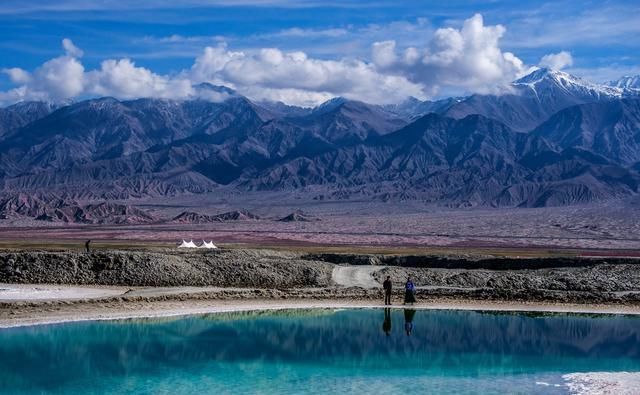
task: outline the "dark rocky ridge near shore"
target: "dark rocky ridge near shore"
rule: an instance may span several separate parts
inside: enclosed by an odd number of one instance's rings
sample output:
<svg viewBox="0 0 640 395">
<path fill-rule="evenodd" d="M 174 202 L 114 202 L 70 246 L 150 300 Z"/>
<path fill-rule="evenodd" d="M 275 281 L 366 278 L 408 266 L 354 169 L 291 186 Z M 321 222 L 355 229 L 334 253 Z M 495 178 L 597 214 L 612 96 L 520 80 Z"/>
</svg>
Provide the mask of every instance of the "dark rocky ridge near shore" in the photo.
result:
<svg viewBox="0 0 640 395">
<path fill-rule="evenodd" d="M 327 286 L 330 282 L 333 265 L 322 262 L 310 262 L 299 258 L 296 254 L 283 252 L 252 250 L 220 250 L 212 252 L 143 252 L 117 251 L 86 253 L 68 252 L 21 252 L 0 254 L 0 282 L 11 283 L 98 285 L 144 286 L 201 286 L 278 288 L 314 286 Z"/>
<path fill-rule="evenodd" d="M 393 278 L 398 297 L 402 291 L 402 284 L 409 275 L 417 282 L 419 298 L 452 298 L 478 300 L 532 301 L 575 303 L 612 303 L 635 304 L 640 303 L 640 260 L 615 258 L 482 258 L 472 259 L 424 256 L 333 254 L 310 254 L 264 250 L 222 250 L 210 252 L 189 252 L 103 251 L 87 254 L 72 252 L 0 252 L 0 283 L 144 286 L 158 287 L 169 286 L 203 286 L 228 287 L 232 289 L 189 294 L 181 297 L 194 299 L 247 297 L 248 293 L 255 292 L 251 297 L 274 298 L 342 298 L 371 299 L 382 295 L 379 288 L 367 289 L 337 285 L 331 276 L 337 264 L 347 264 L 370 271 L 372 278 L 379 282 L 388 275 Z M 234 288 L 246 288 L 245 292 Z"/>
</svg>

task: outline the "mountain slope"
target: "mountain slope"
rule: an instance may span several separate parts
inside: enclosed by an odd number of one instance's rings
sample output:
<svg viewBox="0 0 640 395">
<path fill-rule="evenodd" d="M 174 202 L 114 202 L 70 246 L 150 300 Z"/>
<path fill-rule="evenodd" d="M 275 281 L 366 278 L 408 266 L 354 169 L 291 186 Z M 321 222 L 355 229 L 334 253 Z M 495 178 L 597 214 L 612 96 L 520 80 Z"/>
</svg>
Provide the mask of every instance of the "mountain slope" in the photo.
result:
<svg viewBox="0 0 640 395">
<path fill-rule="evenodd" d="M 596 155 L 558 148 L 538 136 L 514 132 L 504 125 L 475 114 L 458 121 L 430 113 L 398 131 L 363 143 L 330 151 L 314 157 L 301 157 L 270 168 L 258 174 L 243 178 L 239 185 L 247 188 L 259 190 L 323 187 L 349 197 L 355 191 L 373 198 L 382 198 L 403 196 L 456 205 L 536 206 L 540 205 L 577 203 L 628 195 L 637 192 L 639 175 Z"/>
<path fill-rule="evenodd" d="M 248 189 L 261 191 L 294 190 L 318 199 L 421 200 L 455 206 L 536 206 L 583 203 L 638 194 L 640 163 L 640 101 L 625 89 L 593 85 L 563 73 L 542 69 L 513 83 L 514 93 L 498 96 L 480 96 L 430 103 L 410 101 L 403 106 L 379 106 L 338 98 L 310 110 L 275 104 L 259 105 L 224 87 L 204 85 L 197 88 L 215 96 L 216 101 L 192 100 L 179 101 L 147 99 L 121 101 L 111 98 L 89 100 L 62 107 L 48 114 L 35 103 L 24 108 L 25 117 L 0 139 L 0 189 L 5 192 L 41 196 L 42 191 L 55 197 L 41 200 L 54 205 L 40 210 L 38 201 L 25 204 L 46 217 L 94 221 L 73 207 L 70 212 L 56 211 L 58 201 L 98 201 L 200 193 L 222 190 L 239 194 Z M 454 112 L 461 110 L 489 112 L 489 116 L 475 113 L 459 117 L 439 116 L 438 111 Z M 508 124 L 527 125 L 545 119 L 532 133 L 512 129 Z M 431 112 L 408 123 L 409 114 L 427 109 Z M 211 219 L 191 214 L 180 221 L 207 221 Z M 113 215 L 128 216 L 127 210 L 113 207 Z M 88 208 L 93 211 L 111 212 L 98 206 Z"/>
<path fill-rule="evenodd" d="M 574 106 L 561 111 L 554 115 L 546 122 L 541 125 L 531 133 L 543 137 L 563 148 L 578 148 L 592 152 L 622 165 L 629 166 L 640 161 L 640 99 L 624 99 L 600 103 L 593 103 Z"/>
<path fill-rule="evenodd" d="M 0 108 L 0 138 L 2 138 L 10 133 L 35 121 L 47 115 L 53 111 L 55 106 L 49 103 L 41 102 L 21 102 L 5 108 Z"/>
<path fill-rule="evenodd" d="M 54 198 L 46 199 L 22 193 L 11 196 L 0 198 L 0 219 L 19 220 L 32 220 L 56 222 L 92 224 L 133 224 L 154 222 L 159 220 L 151 214 L 135 207 L 109 202 L 102 202 L 91 204 L 81 205 L 76 202 Z"/>
<path fill-rule="evenodd" d="M 112 98 L 103 98 L 77 103 L 60 109 L 18 130 L 0 142 L 0 168 L 8 175 L 14 176 L 45 169 L 64 170 L 78 164 L 121 157 L 145 151 L 157 145 L 165 145 L 198 133 L 214 134 L 246 116 L 252 104 L 243 98 L 233 98 L 221 103 L 198 101 L 178 101 L 147 99 L 122 102 Z"/>
<path fill-rule="evenodd" d="M 287 121 L 297 126 L 308 130 L 334 144 L 342 144 L 363 141 L 371 137 L 385 134 L 396 130 L 405 125 L 406 121 L 380 107 L 356 101 L 352 101 L 342 98 L 335 98 L 319 106 L 307 115 L 286 118 Z"/>
<path fill-rule="evenodd" d="M 625 89 L 640 89 L 640 74 L 635 76 L 624 76 L 617 80 L 608 82 L 606 85 L 613 87 Z"/>
<path fill-rule="evenodd" d="M 558 111 L 571 106 L 580 104 L 613 100 L 628 96 L 632 96 L 636 93 L 622 89 L 594 84 L 563 72 L 542 68 L 516 81 L 511 86 L 511 91 L 500 95 L 473 95 L 459 103 L 455 104 L 443 114 L 459 119 L 471 114 L 479 114 L 500 121 L 515 130 L 523 132 L 532 130 Z"/>
<path fill-rule="evenodd" d="M 278 183 L 287 180 L 281 172 L 295 172 L 306 178 L 314 168 L 319 170 L 315 176 L 322 183 L 329 183 L 338 180 L 346 185 L 387 180 L 407 180 L 412 178 L 428 176 L 438 169 L 449 170 L 468 165 L 477 160 L 485 164 L 489 162 L 513 163 L 520 152 L 526 148 L 527 135 L 513 132 L 498 122 L 479 116 L 471 116 L 459 121 L 434 114 L 428 114 L 396 132 L 376 138 L 364 143 L 340 148 L 311 158 L 295 158 L 303 171 L 296 171 L 294 163 L 290 162 L 279 170 L 270 170 L 272 183 L 258 177 L 261 188 L 282 187 Z M 307 181 L 300 179 L 295 185 L 306 185 Z"/>
</svg>

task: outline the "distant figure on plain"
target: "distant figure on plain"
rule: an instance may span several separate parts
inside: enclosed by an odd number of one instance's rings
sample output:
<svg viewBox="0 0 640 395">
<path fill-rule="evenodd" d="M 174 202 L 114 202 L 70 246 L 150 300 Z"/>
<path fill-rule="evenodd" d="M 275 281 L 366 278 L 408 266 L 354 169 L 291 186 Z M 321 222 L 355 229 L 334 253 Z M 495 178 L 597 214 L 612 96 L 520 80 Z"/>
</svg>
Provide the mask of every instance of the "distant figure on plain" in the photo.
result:
<svg viewBox="0 0 640 395">
<path fill-rule="evenodd" d="M 415 287 L 410 277 L 409 276 L 405 285 L 405 289 L 404 304 L 410 303 L 412 304 L 416 302 L 415 292 Z"/>
<path fill-rule="evenodd" d="M 389 308 L 385 308 L 384 311 L 384 319 L 382 328 L 386 335 L 389 336 L 391 331 L 392 326 L 391 317 L 391 309 Z"/>
<path fill-rule="evenodd" d="M 392 284 L 391 279 L 390 281 L 390 276 L 387 276 L 386 280 L 383 282 L 384 296 L 384 304 L 387 305 L 391 305 Z"/>
<path fill-rule="evenodd" d="M 404 310 L 405 322 L 405 331 L 407 336 L 410 336 L 412 332 L 413 328 L 413 320 L 416 313 L 416 310 L 412 309 L 406 309 Z"/>
<path fill-rule="evenodd" d="M 88 254 L 90 251 L 90 246 L 91 240 L 87 240 L 85 244 L 85 250 Z"/>
</svg>

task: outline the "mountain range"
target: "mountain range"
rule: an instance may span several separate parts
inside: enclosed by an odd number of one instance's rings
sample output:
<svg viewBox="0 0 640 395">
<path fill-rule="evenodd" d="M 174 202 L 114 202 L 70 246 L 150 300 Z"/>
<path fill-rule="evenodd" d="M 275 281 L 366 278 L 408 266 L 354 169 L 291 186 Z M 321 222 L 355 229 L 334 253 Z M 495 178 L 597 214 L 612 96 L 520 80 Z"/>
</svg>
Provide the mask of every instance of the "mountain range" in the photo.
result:
<svg viewBox="0 0 640 395">
<path fill-rule="evenodd" d="M 0 192 L 8 198 L 22 193 L 47 201 L 75 202 L 205 193 L 222 189 L 240 192 L 293 190 L 306 193 L 315 200 L 336 199 L 420 200 L 451 206 L 532 207 L 584 203 L 635 196 L 640 192 L 640 91 L 637 77 L 628 77 L 603 85 L 594 84 L 560 71 L 540 69 L 514 82 L 501 95 L 476 95 L 425 102 L 413 98 L 396 105 L 374 105 L 337 97 L 315 108 L 302 108 L 279 103 L 254 102 L 227 88 L 204 84 L 197 88 L 223 96 L 218 101 L 142 99 L 123 101 L 112 98 L 98 98 L 65 105 L 27 102 L 0 109 Z"/>
</svg>

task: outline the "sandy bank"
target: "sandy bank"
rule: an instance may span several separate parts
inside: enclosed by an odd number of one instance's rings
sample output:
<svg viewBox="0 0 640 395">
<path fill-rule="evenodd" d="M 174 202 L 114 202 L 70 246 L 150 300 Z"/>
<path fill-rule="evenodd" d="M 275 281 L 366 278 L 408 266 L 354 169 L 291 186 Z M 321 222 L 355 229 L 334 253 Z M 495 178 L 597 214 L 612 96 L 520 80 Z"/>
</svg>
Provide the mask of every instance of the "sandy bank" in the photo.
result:
<svg viewBox="0 0 640 395">
<path fill-rule="evenodd" d="M 122 287 L 87 287 L 63 285 L 16 284 L 6 284 L 0 283 L 0 302 L 19 301 L 42 301 L 65 300 L 72 300 L 102 298 L 121 295 L 127 292 L 130 288 Z"/>
<path fill-rule="evenodd" d="M 160 298 L 156 300 L 142 299 L 127 301 L 115 299 L 105 299 L 93 302 L 39 303 L 21 305 L 14 309 L 0 309 L 0 328 L 90 320 L 106 320 L 151 317 L 168 317 L 223 312 L 301 308 L 382 308 L 386 307 L 378 300 L 367 300 L 351 298 L 314 300 L 302 299 L 235 299 L 219 300 L 180 298 Z M 507 302 L 437 299 L 422 301 L 411 307 L 418 309 L 440 309 L 521 312 L 600 314 L 621 314 L 640 315 L 640 306 L 599 305 Z M 406 308 L 401 303 L 397 302 L 392 308 Z"/>
</svg>

